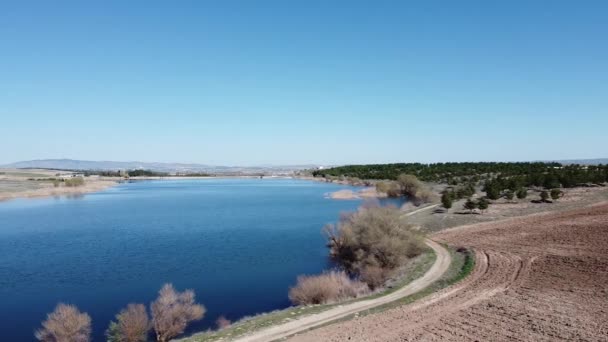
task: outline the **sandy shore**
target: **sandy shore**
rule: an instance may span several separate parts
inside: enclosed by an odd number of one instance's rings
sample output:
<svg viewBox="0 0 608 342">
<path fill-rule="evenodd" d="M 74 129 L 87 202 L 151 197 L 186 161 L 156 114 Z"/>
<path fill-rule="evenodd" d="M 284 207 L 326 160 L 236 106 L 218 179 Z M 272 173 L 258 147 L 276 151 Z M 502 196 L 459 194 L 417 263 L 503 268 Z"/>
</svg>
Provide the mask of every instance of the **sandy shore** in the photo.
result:
<svg viewBox="0 0 608 342">
<path fill-rule="evenodd" d="M 368 198 L 383 198 L 387 197 L 386 194 L 381 193 L 377 192 L 374 187 L 367 187 L 360 190 L 355 191 L 346 189 L 333 192 L 327 194 L 327 198 L 342 200 L 350 200 Z"/>
<path fill-rule="evenodd" d="M 58 187 L 54 187 L 52 183 L 48 182 L 38 182 L 32 186 L 32 184 L 28 184 L 25 186 L 21 186 L 18 181 L 12 181 L 10 189 L 3 188 L 0 194 L 0 201 L 4 201 L 19 198 L 55 197 L 56 196 L 75 196 L 93 192 L 98 192 L 118 184 L 118 182 L 114 180 L 86 180 L 84 185 L 76 187 L 67 187 L 62 185 Z M 1 188 L 4 182 L 0 182 L 0 186 Z M 36 182 L 34 181 L 23 181 L 26 182 Z"/>
</svg>

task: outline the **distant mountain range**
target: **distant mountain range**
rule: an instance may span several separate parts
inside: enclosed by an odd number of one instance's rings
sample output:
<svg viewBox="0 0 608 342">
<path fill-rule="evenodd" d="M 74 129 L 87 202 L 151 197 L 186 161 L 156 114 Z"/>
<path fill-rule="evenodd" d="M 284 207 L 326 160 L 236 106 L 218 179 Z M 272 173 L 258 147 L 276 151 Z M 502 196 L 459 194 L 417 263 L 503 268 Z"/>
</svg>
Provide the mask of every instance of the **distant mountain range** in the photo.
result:
<svg viewBox="0 0 608 342">
<path fill-rule="evenodd" d="M 219 166 L 191 163 L 175 163 L 143 162 L 133 161 L 129 162 L 109 161 L 92 161 L 65 159 L 44 159 L 36 160 L 22 161 L 0 166 L 0 168 L 36 168 L 70 170 L 133 170 L 140 169 L 164 172 L 194 173 L 198 172 L 215 174 L 220 173 L 249 174 L 254 173 L 277 174 L 284 174 L 299 170 L 319 168 L 319 165 L 306 164 L 302 165 L 282 165 L 276 166 L 272 165 L 250 166 Z M 585 165 L 608 164 L 608 158 L 601 158 L 597 159 L 589 159 L 555 160 L 563 164 L 578 164 Z"/>
<path fill-rule="evenodd" d="M 129 162 L 107 161 L 92 161 L 65 159 L 44 159 L 36 160 L 22 161 L 0 166 L 0 168 L 39 168 L 50 169 L 73 170 L 131 170 L 142 169 L 163 172 L 172 172 L 191 173 L 195 172 L 208 173 L 286 173 L 304 169 L 316 168 L 316 165 L 297 165 L 275 166 L 218 166 L 190 163 L 171 163 L 149 162 L 141 162 L 135 161 Z"/>
</svg>

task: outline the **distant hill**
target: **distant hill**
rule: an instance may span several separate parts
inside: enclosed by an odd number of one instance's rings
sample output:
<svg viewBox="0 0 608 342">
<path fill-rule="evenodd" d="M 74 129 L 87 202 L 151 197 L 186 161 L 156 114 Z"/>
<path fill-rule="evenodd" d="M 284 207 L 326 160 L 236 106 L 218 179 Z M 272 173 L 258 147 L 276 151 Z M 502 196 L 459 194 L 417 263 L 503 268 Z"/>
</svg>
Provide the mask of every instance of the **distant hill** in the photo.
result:
<svg viewBox="0 0 608 342">
<path fill-rule="evenodd" d="M 92 161 L 65 159 L 44 159 L 36 160 L 22 161 L 0 166 L 0 168 L 38 168 L 51 169 L 74 170 L 131 170 L 142 169 L 163 172 L 183 172 L 226 173 L 288 173 L 298 170 L 315 168 L 315 165 L 298 165 L 276 166 L 253 166 L 249 167 L 243 166 L 217 166 L 201 164 L 187 163 L 174 163 L 144 162 L 132 161 L 128 162 L 110 161 Z"/>
</svg>

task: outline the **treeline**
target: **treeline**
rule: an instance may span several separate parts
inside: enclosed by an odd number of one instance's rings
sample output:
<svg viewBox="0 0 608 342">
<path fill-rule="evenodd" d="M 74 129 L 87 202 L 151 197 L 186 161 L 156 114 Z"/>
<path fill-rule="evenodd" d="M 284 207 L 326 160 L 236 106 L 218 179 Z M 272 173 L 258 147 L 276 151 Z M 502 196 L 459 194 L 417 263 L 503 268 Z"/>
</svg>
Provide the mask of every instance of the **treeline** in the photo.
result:
<svg viewBox="0 0 608 342">
<path fill-rule="evenodd" d="M 602 184 L 608 181 L 608 165 L 588 166 L 571 165 L 556 169 L 552 169 L 542 173 L 533 173 L 522 175 L 517 175 L 506 177 L 501 174 L 485 182 L 484 189 L 490 199 L 497 199 L 502 193 L 517 192 L 529 187 L 541 187 L 546 189 L 567 188 L 582 186 L 589 184 Z"/>
<path fill-rule="evenodd" d="M 139 169 L 133 170 L 116 170 L 118 171 L 110 170 L 82 170 L 80 171 L 76 170 L 75 172 L 81 173 L 86 176 L 90 176 L 95 175 L 106 177 L 136 177 L 140 176 L 155 177 L 159 177 L 168 176 L 169 174 L 165 172 L 160 172 L 156 171 Z"/>
<path fill-rule="evenodd" d="M 423 181 L 442 182 L 454 185 L 464 182 L 477 182 L 481 180 L 494 178 L 499 175 L 506 179 L 514 178 L 524 186 L 543 186 L 547 188 L 554 188 L 557 183 L 564 187 L 570 187 L 585 183 L 602 183 L 608 181 L 608 165 L 570 165 L 564 166 L 556 162 L 547 163 L 539 162 L 466 162 L 462 163 L 436 163 L 430 164 L 412 163 L 351 165 L 312 171 L 314 177 L 333 178 L 337 177 L 367 179 L 380 179 L 397 180 L 400 174 L 411 174 Z"/>
</svg>

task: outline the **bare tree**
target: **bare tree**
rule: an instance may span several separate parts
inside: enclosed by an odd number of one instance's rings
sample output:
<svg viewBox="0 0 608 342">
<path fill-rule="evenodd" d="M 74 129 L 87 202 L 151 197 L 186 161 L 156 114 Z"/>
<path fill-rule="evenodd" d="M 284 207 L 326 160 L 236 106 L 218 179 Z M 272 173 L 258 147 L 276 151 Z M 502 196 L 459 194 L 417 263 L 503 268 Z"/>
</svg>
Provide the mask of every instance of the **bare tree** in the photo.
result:
<svg viewBox="0 0 608 342">
<path fill-rule="evenodd" d="M 142 304 L 129 304 L 126 309 L 121 310 L 119 314 L 116 315 L 116 321 L 112 322 L 106 333 L 109 342 L 145 342 L 147 339 L 148 333 L 151 327 L 148 315 L 146 311 L 146 307 Z"/>
<path fill-rule="evenodd" d="M 151 303 L 151 310 L 153 325 L 157 337 L 157 341 L 162 342 L 167 342 L 172 338 L 182 333 L 190 322 L 201 319 L 204 316 L 205 310 L 204 306 L 195 303 L 195 293 L 191 290 L 186 290 L 183 292 L 176 292 L 174 288 L 171 284 L 165 284 L 159 292 L 159 296 L 155 301 Z"/>
<path fill-rule="evenodd" d="M 407 174 L 400 174 L 397 179 L 397 182 L 401 188 L 402 193 L 408 196 L 415 197 L 418 191 L 423 188 L 423 184 L 418 180 L 416 176 Z"/>
<path fill-rule="evenodd" d="M 53 312 L 47 315 L 47 319 L 42 322 L 42 329 L 35 331 L 35 337 L 39 340 L 45 342 L 86 342 L 90 341 L 91 327 L 91 319 L 89 315 L 85 313 L 81 313 L 75 306 L 59 303 Z"/>
</svg>

